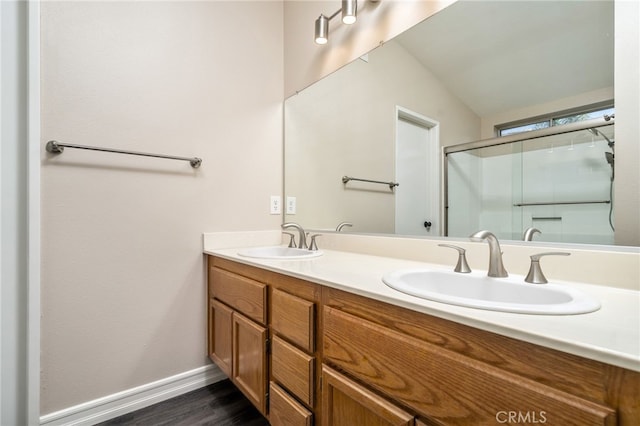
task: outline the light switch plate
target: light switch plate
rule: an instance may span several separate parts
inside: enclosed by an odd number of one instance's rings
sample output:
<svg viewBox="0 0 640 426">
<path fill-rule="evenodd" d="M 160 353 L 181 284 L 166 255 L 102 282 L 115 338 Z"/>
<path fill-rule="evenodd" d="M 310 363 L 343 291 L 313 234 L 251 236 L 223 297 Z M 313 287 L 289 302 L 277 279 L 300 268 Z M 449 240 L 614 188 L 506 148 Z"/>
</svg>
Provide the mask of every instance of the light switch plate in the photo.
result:
<svg viewBox="0 0 640 426">
<path fill-rule="evenodd" d="M 270 198 L 270 214 L 274 215 L 279 214 L 281 214 L 281 197 L 277 195 L 272 195 Z"/>
<path fill-rule="evenodd" d="M 286 214 L 296 214 L 296 197 L 287 196 L 286 201 Z"/>
</svg>

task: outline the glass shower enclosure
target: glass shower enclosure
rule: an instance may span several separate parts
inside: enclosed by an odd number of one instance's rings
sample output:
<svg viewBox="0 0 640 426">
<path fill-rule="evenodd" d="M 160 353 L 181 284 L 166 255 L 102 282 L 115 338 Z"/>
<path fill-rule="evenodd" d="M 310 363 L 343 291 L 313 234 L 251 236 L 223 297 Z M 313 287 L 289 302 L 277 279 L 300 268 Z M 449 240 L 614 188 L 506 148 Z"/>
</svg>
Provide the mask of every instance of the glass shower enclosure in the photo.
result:
<svg viewBox="0 0 640 426">
<path fill-rule="evenodd" d="M 500 239 L 523 240 L 526 229 L 535 228 L 532 239 L 542 241 L 605 244 L 614 244 L 614 210 L 613 189 L 615 181 L 614 166 L 614 124 L 610 117 L 548 128 L 514 135 L 447 147 L 444 148 L 445 160 L 445 236 L 466 237 L 480 229 L 491 230 Z"/>
</svg>

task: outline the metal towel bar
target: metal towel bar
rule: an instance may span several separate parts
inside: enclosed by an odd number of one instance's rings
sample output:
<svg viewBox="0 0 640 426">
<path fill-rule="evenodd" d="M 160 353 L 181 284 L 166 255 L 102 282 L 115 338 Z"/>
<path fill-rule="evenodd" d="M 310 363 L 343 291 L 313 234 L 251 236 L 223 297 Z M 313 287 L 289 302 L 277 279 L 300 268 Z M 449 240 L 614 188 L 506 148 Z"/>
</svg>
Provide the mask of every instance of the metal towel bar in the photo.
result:
<svg viewBox="0 0 640 426">
<path fill-rule="evenodd" d="M 392 190 L 393 192 L 394 187 L 399 186 L 399 183 L 393 182 L 389 182 L 373 180 L 356 178 L 347 176 L 343 176 L 341 181 L 345 184 L 351 180 L 365 182 L 383 184 L 388 185 L 391 191 Z"/>
<path fill-rule="evenodd" d="M 141 156 L 188 161 L 193 168 L 199 168 L 202 162 L 202 159 L 195 157 L 191 158 L 187 157 L 173 156 L 140 152 L 106 148 L 88 146 L 82 145 L 62 143 L 52 140 L 47 143 L 46 148 L 47 152 L 58 154 L 63 152 L 65 147 L 68 148 L 81 149 L 106 152 L 134 155 Z"/>
</svg>

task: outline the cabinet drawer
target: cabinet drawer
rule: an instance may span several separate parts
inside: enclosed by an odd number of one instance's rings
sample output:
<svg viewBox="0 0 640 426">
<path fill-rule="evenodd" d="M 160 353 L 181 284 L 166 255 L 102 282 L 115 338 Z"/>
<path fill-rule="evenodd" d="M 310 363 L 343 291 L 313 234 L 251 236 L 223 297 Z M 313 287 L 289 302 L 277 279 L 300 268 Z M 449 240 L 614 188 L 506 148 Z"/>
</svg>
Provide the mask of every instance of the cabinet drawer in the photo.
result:
<svg viewBox="0 0 640 426">
<path fill-rule="evenodd" d="M 501 413 L 514 413 L 521 418 L 544 420 L 549 424 L 582 425 L 607 425 L 616 423 L 615 412 L 608 407 L 585 400 L 534 381 L 416 339 L 327 306 L 324 309 L 323 360 L 341 368 L 360 380 L 370 384 L 380 392 L 411 407 L 424 416 L 446 424 L 466 425 L 493 424 L 499 422 Z"/>
<path fill-rule="evenodd" d="M 300 404 L 275 383 L 271 382 L 270 387 L 269 420 L 270 426 L 312 426 L 312 413 Z"/>
<path fill-rule="evenodd" d="M 315 331 L 315 307 L 314 303 L 289 294 L 279 290 L 273 289 L 271 297 L 271 304 L 272 308 L 271 315 L 272 329 L 277 333 L 309 353 L 314 351 Z"/>
<path fill-rule="evenodd" d="M 210 268 L 209 275 L 209 291 L 211 296 L 225 303 L 249 318 L 264 325 L 267 323 L 266 301 L 267 287 L 265 284 L 222 270 L 215 268 Z"/>
<path fill-rule="evenodd" d="M 276 336 L 273 337 L 271 353 L 272 359 L 272 376 L 274 380 L 280 384 L 310 407 L 313 406 L 314 372 L 314 368 L 315 360 L 313 356 L 308 355 Z"/>
</svg>

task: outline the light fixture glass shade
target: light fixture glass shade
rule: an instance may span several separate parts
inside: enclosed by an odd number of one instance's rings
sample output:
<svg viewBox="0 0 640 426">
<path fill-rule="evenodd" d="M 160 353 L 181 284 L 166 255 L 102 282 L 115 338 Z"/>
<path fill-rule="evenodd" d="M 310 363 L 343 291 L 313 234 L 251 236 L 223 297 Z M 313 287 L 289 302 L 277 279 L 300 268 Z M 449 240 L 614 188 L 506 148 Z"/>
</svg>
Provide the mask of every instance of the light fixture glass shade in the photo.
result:
<svg viewBox="0 0 640 426">
<path fill-rule="evenodd" d="M 355 23 L 357 19 L 357 0 L 342 0 L 342 22 L 349 25 Z"/>
<path fill-rule="evenodd" d="M 315 22 L 315 42 L 318 44 L 326 44 L 328 40 L 329 20 L 327 17 L 321 14 Z"/>
</svg>

